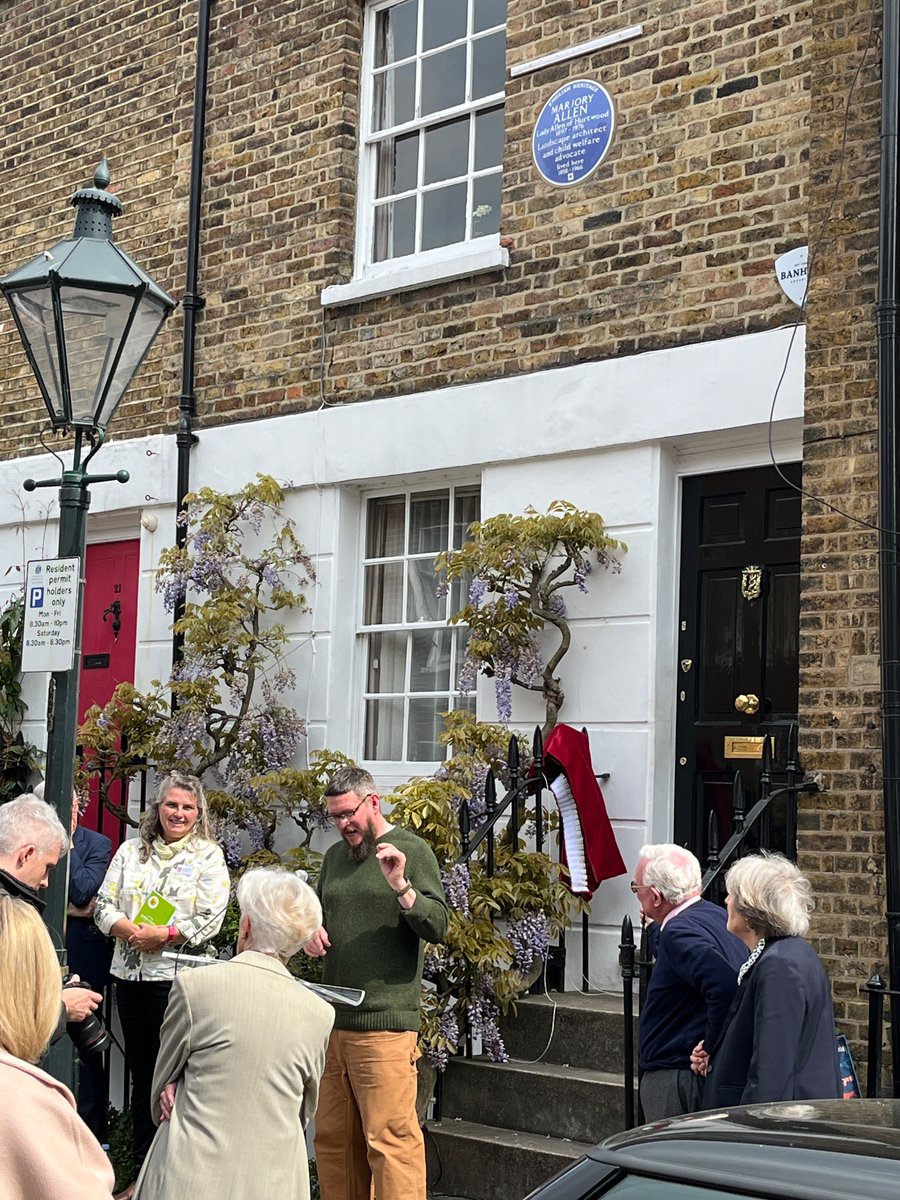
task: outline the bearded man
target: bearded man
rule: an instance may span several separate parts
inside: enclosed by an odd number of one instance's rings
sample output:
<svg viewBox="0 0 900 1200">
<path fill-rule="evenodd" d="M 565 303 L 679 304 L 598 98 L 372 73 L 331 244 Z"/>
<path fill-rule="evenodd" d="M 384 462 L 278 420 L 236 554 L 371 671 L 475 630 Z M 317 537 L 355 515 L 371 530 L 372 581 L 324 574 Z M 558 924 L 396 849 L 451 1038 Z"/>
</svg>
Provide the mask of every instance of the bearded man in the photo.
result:
<svg viewBox="0 0 900 1200">
<path fill-rule="evenodd" d="M 332 777 L 325 794 L 329 818 L 342 837 L 323 858 L 318 888 L 323 910 L 323 925 L 303 949 L 312 957 L 324 957 L 324 983 L 364 989 L 366 996 L 360 1008 L 338 1006 L 327 1053 L 316 1116 L 316 1158 L 322 1200 L 369 1200 L 372 1193 L 387 1200 L 425 1200 L 426 1186 L 424 1142 L 415 1111 L 422 969 L 425 943 L 441 943 L 446 935 L 449 915 L 436 858 L 424 840 L 409 831 L 392 826 L 384 817 L 373 777 L 361 768 L 343 768 Z"/>
</svg>

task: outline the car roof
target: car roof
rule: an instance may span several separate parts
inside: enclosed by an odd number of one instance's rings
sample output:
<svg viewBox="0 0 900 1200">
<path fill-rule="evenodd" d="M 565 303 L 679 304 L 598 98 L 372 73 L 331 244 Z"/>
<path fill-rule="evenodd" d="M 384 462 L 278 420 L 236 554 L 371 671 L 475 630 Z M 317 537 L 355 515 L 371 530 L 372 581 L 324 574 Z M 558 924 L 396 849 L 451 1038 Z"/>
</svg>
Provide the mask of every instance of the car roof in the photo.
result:
<svg viewBox="0 0 900 1200">
<path fill-rule="evenodd" d="M 588 1156 L 599 1162 L 657 1177 L 720 1187 L 741 1194 L 820 1200 L 858 1196 L 873 1200 L 897 1200 L 900 1195 L 900 1100 L 832 1100 L 778 1103 L 702 1113 L 647 1125 L 615 1136 L 590 1151 Z"/>
</svg>

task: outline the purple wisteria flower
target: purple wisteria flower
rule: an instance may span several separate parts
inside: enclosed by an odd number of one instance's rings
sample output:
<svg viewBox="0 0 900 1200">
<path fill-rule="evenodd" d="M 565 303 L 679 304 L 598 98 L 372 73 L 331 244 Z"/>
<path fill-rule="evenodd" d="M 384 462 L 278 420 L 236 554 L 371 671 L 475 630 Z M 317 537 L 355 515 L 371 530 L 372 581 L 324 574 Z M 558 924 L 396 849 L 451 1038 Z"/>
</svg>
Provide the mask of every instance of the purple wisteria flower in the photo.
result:
<svg viewBox="0 0 900 1200">
<path fill-rule="evenodd" d="M 447 869 L 441 871 L 441 878 L 448 905 L 465 916 L 469 916 L 469 897 L 470 877 L 468 867 L 464 864 L 455 864 Z"/>
<path fill-rule="evenodd" d="M 474 1036 L 481 1038 L 483 1051 L 491 1062 L 507 1062 L 509 1057 L 499 1030 L 499 1007 L 481 988 L 477 988 L 467 1007 L 467 1014 L 469 1025 Z"/>
<path fill-rule="evenodd" d="M 469 601 L 475 608 L 479 607 L 488 590 L 488 582 L 480 577 L 476 577 L 472 579 L 469 588 Z"/>
<path fill-rule="evenodd" d="M 513 964 L 520 972 L 527 973 L 537 960 L 545 964 L 549 952 L 550 940 L 550 930 L 546 915 L 539 911 L 525 913 L 521 918 L 511 918 L 508 923 L 506 936 L 513 948 L 514 955 Z"/>
<path fill-rule="evenodd" d="M 229 823 L 224 823 L 219 833 L 219 838 L 227 864 L 233 868 L 239 866 L 243 856 L 240 830 L 235 826 Z"/>
</svg>

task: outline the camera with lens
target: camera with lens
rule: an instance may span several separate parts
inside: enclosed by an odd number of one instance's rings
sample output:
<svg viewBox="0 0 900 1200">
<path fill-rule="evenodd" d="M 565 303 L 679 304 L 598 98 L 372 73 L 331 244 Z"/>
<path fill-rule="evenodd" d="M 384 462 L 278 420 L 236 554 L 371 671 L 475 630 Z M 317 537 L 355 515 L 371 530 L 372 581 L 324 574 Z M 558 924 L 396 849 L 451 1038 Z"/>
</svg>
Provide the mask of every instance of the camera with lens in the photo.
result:
<svg viewBox="0 0 900 1200">
<path fill-rule="evenodd" d="M 66 1026 L 67 1032 L 82 1059 L 89 1055 L 100 1053 L 107 1049 L 111 1041 L 109 1033 L 105 1026 L 95 1013 L 90 1013 L 83 1021 L 67 1021 Z M 93 990 L 87 980 L 75 980 L 72 975 L 66 975 L 63 979 L 63 988 L 82 988 Z"/>
</svg>

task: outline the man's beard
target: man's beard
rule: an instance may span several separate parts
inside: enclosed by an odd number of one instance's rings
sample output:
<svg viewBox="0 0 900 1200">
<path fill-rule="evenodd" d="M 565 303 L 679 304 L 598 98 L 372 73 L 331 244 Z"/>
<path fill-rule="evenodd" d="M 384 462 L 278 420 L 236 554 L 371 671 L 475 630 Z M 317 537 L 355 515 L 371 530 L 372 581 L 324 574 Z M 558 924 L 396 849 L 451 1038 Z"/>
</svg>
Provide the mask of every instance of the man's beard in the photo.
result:
<svg viewBox="0 0 900 1200">
<path fill-rule="evenodd" d="M 367 860 L 376 844 L 376 837 L 370 828 L 367 828 L 362 831 L 362 840 L 356 845 L 352 845 L 348 842 L 346 846 L 350 860 L 355 863 L 361 863 Z"/>
</svg>

